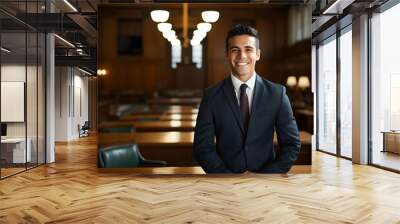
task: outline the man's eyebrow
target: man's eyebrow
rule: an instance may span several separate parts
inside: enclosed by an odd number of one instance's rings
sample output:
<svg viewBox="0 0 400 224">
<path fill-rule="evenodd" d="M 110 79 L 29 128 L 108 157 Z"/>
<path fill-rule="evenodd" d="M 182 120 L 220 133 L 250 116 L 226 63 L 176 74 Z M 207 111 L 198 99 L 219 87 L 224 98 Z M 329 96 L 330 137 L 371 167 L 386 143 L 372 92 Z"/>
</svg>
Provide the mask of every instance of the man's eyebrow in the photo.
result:
<svg viewBox="0 0 400 224">
<path fill-rule="evenodd" d="M 254 49 L 255 47 L 251 45 L 247 45 L 243 47 L 245 48 L 249 48 Z M 237 48 L 241 48 L 238 46 L 230 46 L 229 49 Z"/>
</svg>

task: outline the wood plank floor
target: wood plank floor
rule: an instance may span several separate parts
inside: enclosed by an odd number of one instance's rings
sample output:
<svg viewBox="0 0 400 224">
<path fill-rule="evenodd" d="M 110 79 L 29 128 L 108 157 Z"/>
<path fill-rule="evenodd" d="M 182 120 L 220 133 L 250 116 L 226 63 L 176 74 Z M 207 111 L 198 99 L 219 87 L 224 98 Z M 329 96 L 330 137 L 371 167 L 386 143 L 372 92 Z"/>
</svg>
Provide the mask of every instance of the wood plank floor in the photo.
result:
<svg viewBox="0 0 400 224">
<path fill-rule="evenodd" d="M 314 151 L 313 158 L 312 174 L 268 175 L 251 174 L 247 175 L 212 176 L 200 175 L 177 176 L 161 175 L 141 175 L 106 173 L 98 173 L 96 166 L 96 140 L 92 137 L 65 144 L 57 144 L 56 163 L 40 167 L 0 181 L 0 223 L 214 223 L 375 223 L 400 223 L 400 175 L 368 166 L 353 165 L 352 162 Z"/>
</svg>

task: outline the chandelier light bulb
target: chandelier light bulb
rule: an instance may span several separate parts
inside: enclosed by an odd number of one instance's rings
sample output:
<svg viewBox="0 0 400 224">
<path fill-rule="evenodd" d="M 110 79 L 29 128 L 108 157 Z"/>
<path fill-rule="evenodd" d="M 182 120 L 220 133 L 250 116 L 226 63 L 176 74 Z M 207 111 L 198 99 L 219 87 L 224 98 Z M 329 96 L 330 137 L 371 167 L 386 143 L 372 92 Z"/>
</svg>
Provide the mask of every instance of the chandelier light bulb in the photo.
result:
<svg viewBox="0 0 400 224">
<path fill-rule="evenodd" d="M 151 10 L 150 16 L 151 14 L 151 18 L 154 22 L 161 23 L 166 22 L 168 20 L 169 16 L 169 12 L 165 10 L 153 10 L 152 12 Z"/>
<path fill-rule="evenodd" d="M 213 23 L 217 21 L 219 17 L 219 12 L 217 11 L 203 11 L 201 15 L 203 20 L 204 21 L 209 23 Z"/>
<path fill-rule="evenodd" d="M 212 26 L 210 23 L 208 23 L 202 22 L 204 23 L 200 23 L 197 25 L 197 29 L 204 32 L 209 32 L 211 30 Z"/>
<path fill-rule="evenodd" d="M 157 24 L 157 27 L 160 32 L 164 32 L 172 29 L 172 24 L 168 23 L 161 23 Z"/>
</svg>

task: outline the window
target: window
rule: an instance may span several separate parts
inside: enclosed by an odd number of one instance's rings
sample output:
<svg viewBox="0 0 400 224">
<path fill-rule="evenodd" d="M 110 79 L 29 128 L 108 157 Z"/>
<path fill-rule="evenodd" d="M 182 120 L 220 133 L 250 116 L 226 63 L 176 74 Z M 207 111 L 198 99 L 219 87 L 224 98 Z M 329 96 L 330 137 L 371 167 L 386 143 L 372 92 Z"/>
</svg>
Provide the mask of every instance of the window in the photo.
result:
<svg viewBox="0 0 400 224">
<path fill-rule="evenodd" d="M 139 55 L 139 56 L 143 54 L 143 50 L 142 29 L 142 22 L 141 20 L 133 19 L 118 19 L 118 54 L 121 55 Z"/>
<path fill-rule="evenodd" d="M 346 29 L 345 29 L 339 40 L 340 50 L 340 155 L 345 157 L 352 158 L 352 38 L 351 25 Z"/>
<path fill-rule="evenodd" d="M 336 36 L 333 36 L 319 46 L 317 54 L 318 54 L 318 92 L 318 106 L 317 110 L 318 118 L 318 149 L 327 152 L 336 154 L 336 135 L 337 131 L 336 124 L 336 75 L 337 77 L 336 68 Z"/>
<path fill-rule="evenodd" d="M 45 34 L 18 21 L 6 14 L 0 12 L 0 17 L 10 22 L 10 25 L 0 27 L 0 79 L 1 83 L 0 88 L 1 92 L 0 105 L 1 114 L 4 115 L 1 119 L 2 131 L 2 138 L 0 146 L 0 178 L 4 178 L 37 166 L 41 164 L 45 163 L 45 63 L 46 56 L 45 47 L 46 41 Z M 40 11 L 44 1 L 36 1 L 32 2 L 19 2 L 18 5 L 21 9 L 21 16 L 23 12 L 31 13 L 36 13 Z M 17 109 L 13 111 L 10 108 L 10 104 L 15 103 L 12 107 Z M 10 99 L 15 99 L 15 102 L 10 102 Z"/>
<path fill-rule="evenodd" d="M 398 60 L 400 49 L 400 31 L 397 27 L 400 20 L 400 3 L 379 14 L 375 14 L 371 19 L 371 26 L 372 32 L 371 41 L 371 96 L 370 101 L 371 107 L 370 116 L 371 122 L 370 129 L 372 144 L 372 163 L 378 165 L 398 170 L 400 170 L 400 156 L 384 145 L 384 132 L 390 133 L 392 132 L 399 133 L 395 135 L 400 137 L 400 102 L 399 98 L 400 94 L 400 64 Z M 395 148 L 400 148 L 398 144 Z"/>
</svg>

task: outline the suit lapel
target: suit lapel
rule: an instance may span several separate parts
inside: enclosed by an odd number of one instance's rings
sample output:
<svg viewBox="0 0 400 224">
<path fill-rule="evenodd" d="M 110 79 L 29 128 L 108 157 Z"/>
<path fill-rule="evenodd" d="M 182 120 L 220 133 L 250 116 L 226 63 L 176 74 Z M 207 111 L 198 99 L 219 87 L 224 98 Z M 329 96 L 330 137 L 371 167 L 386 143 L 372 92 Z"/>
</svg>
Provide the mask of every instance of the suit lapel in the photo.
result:
<svg viewBox="0 0 400 224">
<path fill-rule="evenodd" d="M 225 80 L 223 91 L 229 105 L 239 126 L 241 130 L 243 135 L 245 135 L 245 133 L 243 125 L 241 119 L 239 110 L 239 106 L 237 100 L 232 82 L 229 75 L 229 77 Z"/>
<path fill-rule="evenodd" d="M 264 98 L 264 85 L 262 79 L 262 78 L 257 75 L 256 76 L 256 80 L 255 85 L 252 102 L 251 107 L 251 111 L 249 124 L 248 131 L 247 130 L 248 134 L 250 130 L 254 125 L 256 121 L 256 117 L 257 111 L 261 107 L 263 96 Z"/>
</svg>

